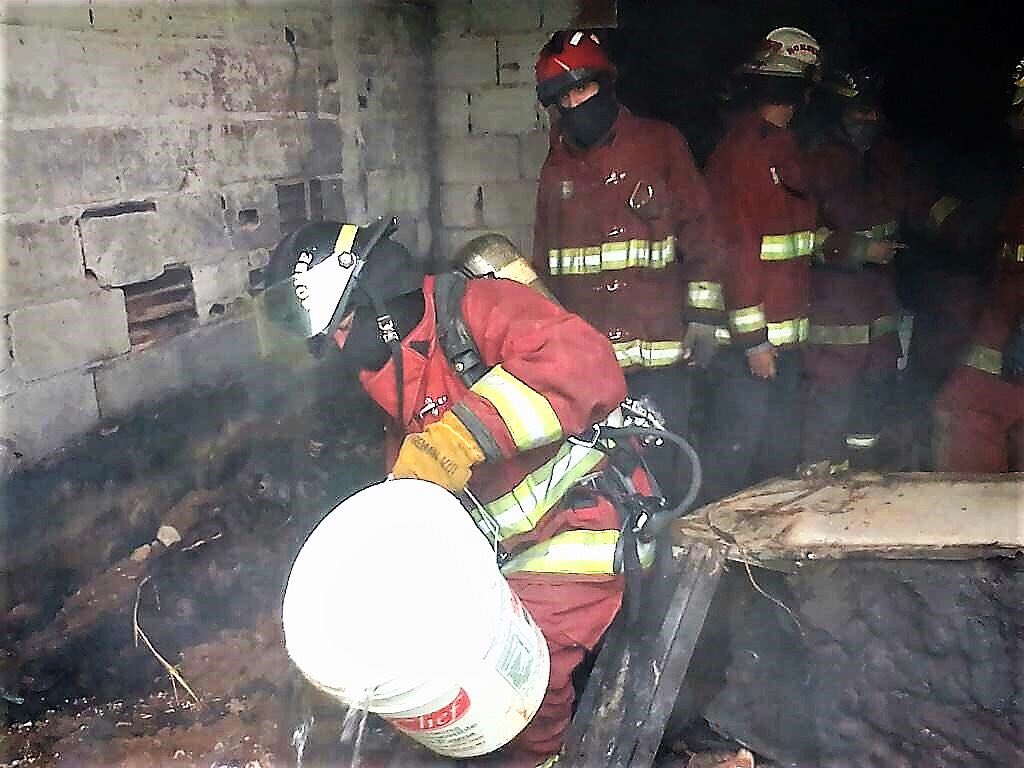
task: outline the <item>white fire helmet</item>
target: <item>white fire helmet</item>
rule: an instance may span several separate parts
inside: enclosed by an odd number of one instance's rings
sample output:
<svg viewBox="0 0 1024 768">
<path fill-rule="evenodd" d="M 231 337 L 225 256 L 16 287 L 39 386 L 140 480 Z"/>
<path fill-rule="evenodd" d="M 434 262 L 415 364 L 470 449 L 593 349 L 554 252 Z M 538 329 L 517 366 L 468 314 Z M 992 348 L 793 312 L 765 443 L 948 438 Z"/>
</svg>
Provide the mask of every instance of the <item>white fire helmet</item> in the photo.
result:
<svg viewBox="0 0 1024 768">
<path fill-rule="evenodd" d="M 815 75 L 819 69 L 820 61 L 820 45 L 816 39 L 808 33 L 795 27 L 781 27 L 769 32 L 751 60 L 744 64 L 741 70 L 745 73 L 784 77 L 810 77 Z"/>
</svg>

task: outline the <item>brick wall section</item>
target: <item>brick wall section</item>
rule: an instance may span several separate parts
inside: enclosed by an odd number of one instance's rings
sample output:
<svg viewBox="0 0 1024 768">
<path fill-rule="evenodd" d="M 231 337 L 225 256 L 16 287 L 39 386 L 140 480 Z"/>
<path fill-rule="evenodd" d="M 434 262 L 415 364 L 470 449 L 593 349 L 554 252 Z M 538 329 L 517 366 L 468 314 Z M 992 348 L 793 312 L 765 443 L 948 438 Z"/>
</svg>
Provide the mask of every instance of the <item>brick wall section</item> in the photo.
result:
<svg viewBox="0 0 1024 768">
<path fill-rule="evenodd" d="M 548 116 L 535 99 L 534 66 L 537 53 L 553 32 L 572 27 L 589 10 L 591 22 L 614 26 L 613 5 L 576 0 L 529 0 L 513 3 L 496 0 L 443 0 L 437 8 L 438 35 L 434 55 L 437 120 L 440 137 L 441 226 L 440 255 L 450 257 L 461 244 L 483 232 L 500 231 L 514 241 L 527 255 L 531 250 L 537 179 L 548 150 Z"/>
<path fill-rule="evenodd" d="M 365 221 L 370 214 L 395 212 L 403 218 L 402 240 L 425 252 L 432 242 L 432 117 L 430 79 L 433 11 L 424 6 L 392 0 L 306 0 L 260 3 L 237 0 L 202 4 L 73 0 L 52 4 L 10 0 L 0 10 L 0 34 L 6 51 L 4 149 L 0 172 L 6 181 L 0 206 L 0 431 L 31 464 L 104 419 L 115 419 L 184 389 L 245 377 L 266 381 L 284 375 L 263 362 L 249 297 L 250 273 L 264 266 L 282 231 L 277 185 L 320 181 L 305 188 L 309 209 L 326 217 Z M 169 264 L 190 267 L 197 315 L 189 331 L 143 350 L 130 348 L 124 287 L 160 276 Z"/>
</svg>

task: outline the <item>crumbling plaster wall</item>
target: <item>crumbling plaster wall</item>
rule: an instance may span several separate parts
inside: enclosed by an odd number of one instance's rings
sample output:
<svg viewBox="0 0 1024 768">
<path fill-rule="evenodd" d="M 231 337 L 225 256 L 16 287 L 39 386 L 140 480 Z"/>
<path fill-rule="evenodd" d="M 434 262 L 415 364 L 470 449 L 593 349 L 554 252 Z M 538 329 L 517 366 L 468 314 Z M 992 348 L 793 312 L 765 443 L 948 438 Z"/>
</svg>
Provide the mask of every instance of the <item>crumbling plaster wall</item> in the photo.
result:
<svg viewBox="0 0 1024 768">
<path fill-rule="evenodd" d="M 282 231 L 303 216 L 365 220 L 369 214 L 395 212 L 404 219 L 400 239 L 422 251 L 431 245 L 431 109 L 429 105 L 433 9 L 421 4 L 379 0 L 299 0 L 261 3 L 231 0 L 212 3 L 7 0 L 0 13 L 5 58 L 0 271 L 0 433 L 29 464 L 97 425 L 181 391 L 249 376 L 267 384 L 249 297 Z M 189 268 L 192 286 L 183 327 L 144 344 L 130 327 L 132 286 L 161 276 L 169 264 Z"/>
<path fill-rule="evenodd" d="M 525 0 L 519 3 L 502 0 L 442 0 L 438 4 L 438 36 L 435 54 L 439 140 L 440 211 L 442 229 L 440 247 L 442 256 L 451 256 L 459 246 L 483 232 L 498 231 L 508 236 L 525 254 L 531 253 L 537 177 L 549 147 L 547 112 L 535 101 L 534 66 L 537 53 L 553 32 L 581 25 L 590 27 L 615 26 L 615 2 L 594 2 L 590 0 Z"/>
</svg>

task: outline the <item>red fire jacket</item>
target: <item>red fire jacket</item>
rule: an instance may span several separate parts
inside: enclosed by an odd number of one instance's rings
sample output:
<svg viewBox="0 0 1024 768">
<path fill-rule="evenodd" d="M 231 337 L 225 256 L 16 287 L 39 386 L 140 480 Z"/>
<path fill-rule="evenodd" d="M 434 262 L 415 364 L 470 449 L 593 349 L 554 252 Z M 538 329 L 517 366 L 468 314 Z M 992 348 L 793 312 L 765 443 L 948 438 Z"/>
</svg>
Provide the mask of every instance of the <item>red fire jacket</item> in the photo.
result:
<svg viewBox="0 0 1024 768">
<path fill-rule="evenodd" d="M 720 279 L 723 250 L 712 217 L 709 195 L 683 137 L 667 123 L 639 118 L 622 107 L 608 142 L 585 151 L 575 149 L 553 128 L 551 148 L 540 174 L 535 225 L 534 266 L 561 302 L 607 335 L 623 368 L 670 365 L 681 360 L 684 311 L 691 320 L 707 322 L 722 310 Z"/>
<path fill-rule="evenodd" d="M 899 349 L 896 336 L 899 307 L 892 270 L 887 266 L 863 263 L 866 252 L 872 240 L 897 239 L 902 228 L 939 230 L 958 206 L 955 198 L 941 197 L 925 175 L 916 170 L 904 151 L 893 141 L 883 136 L 864 154 L 842 139 L 833 137 L 806 152 L 803 164 L 807 186 L 819 203 L 819 222 L 830 234 L 815 246 L 815 265 L 812 270 L 810 344 L 827 356 L 822 360 L 831 370 L 821 372 L 825 377 L 846 380 L 861 368 L 870 355 L 868 344 L 886 348 L 888 355 L 874 355 L 882 365 L 893 366 Z M 808 359 L 814 375 L 814 354 Z"/>
<path fill-rule="evenodd" d="M 963 365 L 958 368 L 940 394 L 935 407 L 948 434 L 937 458 L 938 469 L 950 471 L 978 470 L 989 471 L 1004 471 L 1008 468 L 1005 444 L 1011 426 L 1024 423 L 1024 384 L 1005 380 L 999 376 L 1003 367 L 1002 352 L 1024 316 L 1024 186 L 1021 186 L 1009 205 L 1002 227 L 1003 240 L 996 277 Z"/>
<path fill-rule="evenodd" d="M 747 349 L 769 341 L 776 346 L 794 345 L 806 340 L 808 327 L 808 275 L 816 222 L 816 205 L 806 192 L 796 140 L 790 131 L 767 123 L 756 112 L 740 116 L 709 159 L 706 175 L 723 227 L 731 238 L 724 290 L 732 343 Z"/>
<path fill-rule="evenodd" d="M 425 314 L 421 322 L 402 341 L 405 412 L 398 418 L 395 364 L 391 360 L 378 372 L 363 372 L 360 380 L 368 393 L 400 427 L 390 437 L 394 443 L 407 433 L 420 431 L 450 409 L 469 428 L 488 459 L 474 468 L 470 486 L 497 526 L 505 551 L 514 556 L 503 567 L 504 573 L 571 574 L 599 580 L 612 578 L 612 559 L 620 525 L 619 514 L 607 500 L 598 496 L 592 504 L 568 507 L 563 498 L 576 481 L 604 465 L 603 453 L 565 440 L 569 435 L 588 434 L 592 425 L 605 419 L 625 397 L 625 380 L 607 340 L 584 321 L 519 283 L 500 279 L 479 279 L 468 282 L 462 306 L 464 321 L 490 370 L 469 390 L 450 366 L 438 342 L 432 276 L 424 279 Z M 645 478 L 637 474 L 641 492 L 650 492 Z"/>
</svg>

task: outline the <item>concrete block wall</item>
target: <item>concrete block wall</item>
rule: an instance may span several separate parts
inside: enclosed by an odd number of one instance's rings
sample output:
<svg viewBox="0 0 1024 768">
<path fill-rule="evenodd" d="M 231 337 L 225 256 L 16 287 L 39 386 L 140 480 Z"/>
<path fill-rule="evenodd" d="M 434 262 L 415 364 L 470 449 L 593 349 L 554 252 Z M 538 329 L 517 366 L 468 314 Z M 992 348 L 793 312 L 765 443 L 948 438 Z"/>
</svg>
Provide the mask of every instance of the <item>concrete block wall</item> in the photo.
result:
<svg viewBox="0 0 1024 768">
<path fill-rule="evenodd" d="M 99 424 L 188 388 L 241 378 L 264 369 L 249 300 L 251 273 L 263 267 L 284 226 L 277 185 L 294 184 L 306 190 L 306 215 L 364 221 L 371 215 L 395 212 L 403 218 L 402 239 L 425 252 L 434 238 L 431 88 L 433 10 L 395 0 L 300 0 L 260 2 L 225 0 L 217 3 L 69 0 L 59 3 L 7 0 L 0 7 L 0 43 L 5 49 L 0 271 L 0 436 L 12 441 L 28 465 Z M 196 317 L 180 335 L 132 348 L 125 295 L 132 285 L 159 277 L 169 265 L 189 267 Z"/>
<path fill-rule="evenodd" d="M 529 256 L 532 243 L 537 177 L 548 150 L 548 115 L 535 98 L 534 65 L 537 53 L 553 32 L 585 23 L 589 26 L 615 26 L 615 3 L 586 0 L 527 0 L 515 3 L 498 0 L 443 0 L 437 7 L 438 34 L 434 56 L 439 155 L 441 233 L 439 254 L 449 258 L 463 243 L 486 231 L 498 231 L 509 237 Z"/>
</svg>

